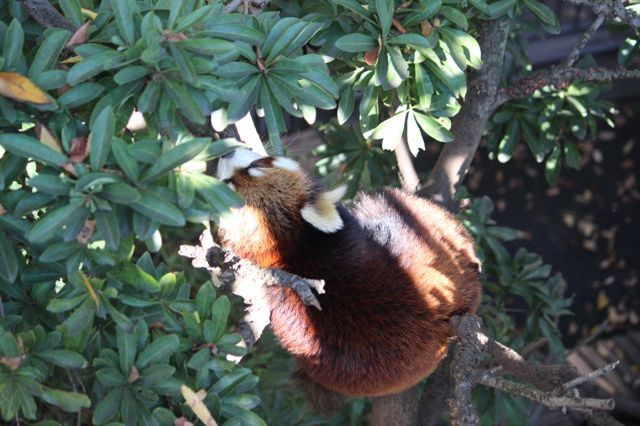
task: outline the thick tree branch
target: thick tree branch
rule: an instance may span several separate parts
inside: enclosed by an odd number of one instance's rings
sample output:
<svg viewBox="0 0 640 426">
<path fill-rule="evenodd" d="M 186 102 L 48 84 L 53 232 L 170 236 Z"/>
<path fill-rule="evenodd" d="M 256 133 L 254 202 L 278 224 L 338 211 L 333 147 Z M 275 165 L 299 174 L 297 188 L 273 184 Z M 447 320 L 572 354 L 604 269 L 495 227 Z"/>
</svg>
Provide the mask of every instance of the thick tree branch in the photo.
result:
<svg viewBox="0 0 640 426">
<path fill-rule="evenodd" d="M 33 19 L 41 25 L 46 28 L 52 27 L 57 28 L 62 28 L 74 32 L 76 29 L 61 13 L 46 0 L 23 0 L 23 4 Z"/>
<path fill-rule="evenodd" d="M 508 16 L 494 21 L 483 21 L 480 28 L 480 43 L 483 54 L 483 66 L 481 70 L 471 73 L 468 84 L 469 88 L 466 100 L 460 113 L 455 117 L 452 128 L 455 141 L 444 146 L 427 182 L 424 193 L 442 204 L 451 210 L 455 210 L 453 200 L 456 189 L 466 174 L 477 149 L 487 121 L 493 111 L 493 106 L 498 89 L 509 31 L 510 21 Z"/>
</svg>

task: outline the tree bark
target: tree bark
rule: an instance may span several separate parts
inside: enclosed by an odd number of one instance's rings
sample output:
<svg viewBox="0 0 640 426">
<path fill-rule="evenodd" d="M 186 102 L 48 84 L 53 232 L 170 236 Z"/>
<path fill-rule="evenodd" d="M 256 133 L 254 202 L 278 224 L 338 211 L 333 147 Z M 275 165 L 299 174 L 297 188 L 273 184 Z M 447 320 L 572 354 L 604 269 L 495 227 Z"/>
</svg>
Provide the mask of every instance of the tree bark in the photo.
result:
<svg viewBox="0 0 640 426">
<path fill-rule="evenodd" d="M 481 70 L 471 73 L 469 77 L 467 98 L 460 112 L 453 121 L 452 130 L 455 141 L 444 146 L 427 182 L 425 187 L 424 194 L 441 203 L 450 210 L 456 210 L 454 196 L 458 186 L 466 174 L 477 149 L 487 122 L 494 109 L 494 105 L 502 73 L 502 68 L 506 45 L 509 32 L 510 20 L 507 16 L 495 21 L 484 21 L 480 29 L 480 44 L 483 55 L 483 66 Z"/>
</svg>

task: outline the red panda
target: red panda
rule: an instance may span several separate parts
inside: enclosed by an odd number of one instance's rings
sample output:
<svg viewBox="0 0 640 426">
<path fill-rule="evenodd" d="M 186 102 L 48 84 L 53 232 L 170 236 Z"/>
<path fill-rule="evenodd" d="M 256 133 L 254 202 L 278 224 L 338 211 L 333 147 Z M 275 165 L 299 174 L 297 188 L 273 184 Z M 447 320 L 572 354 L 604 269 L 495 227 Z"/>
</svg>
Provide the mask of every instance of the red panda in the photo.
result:
<svg viewBox="0 0 640 426">
<path fill-rule="evenodd" d="M 392 189 L 373 194 L 360 194 L 349 210 L 339 203 L 345 189 L 326 190 L 293 160 L 280 157 L 264 157 L 242 148 L 220 159 L 217 174 L 243 197 L 246 204 L 220 220 L 219 238 L 222 245 L 265 268 L 278 268 L 306 278 L 325 280 L 325 293 L 318 296 L 322 310 L 304 305 L 296 293 L 287 288 L 268 288 L 267 293 L 273 331 L 283 346 L 297 359 L 304 374 L 324 388 L 345 396 L 378 396 L 402 391 L 416 384 L 433 371 L 446 353 L 450 318 L 455 315 L 475 312 L 480 300 L 479 263 L 472 238 L 454 216 L 432 202 Z"/>
</svg>

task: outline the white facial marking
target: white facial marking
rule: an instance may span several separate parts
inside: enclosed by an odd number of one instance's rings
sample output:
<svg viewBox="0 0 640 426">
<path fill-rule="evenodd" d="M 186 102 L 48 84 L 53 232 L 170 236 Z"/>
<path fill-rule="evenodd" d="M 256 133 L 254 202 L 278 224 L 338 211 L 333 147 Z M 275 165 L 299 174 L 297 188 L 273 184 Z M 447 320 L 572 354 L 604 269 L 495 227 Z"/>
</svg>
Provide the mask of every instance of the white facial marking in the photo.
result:
<svg viewBox="0 0 640 426">
<path fill-rule="evenodd" d="M 236 170 L 248 167 L 252 162 L 262 157 L 263 156 L 246 149 L 236 149 L 231 156 L 220 158 L 218 164 L 217 175 L 218 179 L 223 180 L 231 178 Z"/>
<path fill-rule="evenodd" d="M 272 165 L 275 167 L 287 170 L 296 171 L 300 171 L 301 169 L 298 163 L 295 161 L 288 158 L 282 157 L 278 157 L 273 161 Z"/>
</svg>

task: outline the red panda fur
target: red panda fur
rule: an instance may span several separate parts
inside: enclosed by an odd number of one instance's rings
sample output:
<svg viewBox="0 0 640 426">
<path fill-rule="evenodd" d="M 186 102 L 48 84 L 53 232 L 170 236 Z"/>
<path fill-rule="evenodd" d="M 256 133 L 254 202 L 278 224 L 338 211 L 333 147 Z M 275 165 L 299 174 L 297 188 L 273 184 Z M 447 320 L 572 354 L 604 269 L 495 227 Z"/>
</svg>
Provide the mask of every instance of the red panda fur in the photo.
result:
<svg viewBox="0 0 640 426">
<path fill-rule="evenodd" d="M 233 212 L 231 221 L 221 221 L 220 236 L 222 244 L 263 267 L 282 269 L 303 277 L 325 280 L 325 293 L 317 296 L 323 310 L 304 305 L 297 294 L 290 289 L 269 288 L 267 292 L 271 311 L 271 326 L 282 345 L 297 359 L 304 374 L 325 388 L 346 396 L 376 396 L 399 392 L 414 385 L 433 371 L 446 353 L 449 330 L 448 321 L 454 315 L 475 312 L 480 300 L 479 264 L 472 239 L 455 217 L 434 203 L 395 189 L 389 189 L 376 194 L 360 194 L 351 208 L 335 206 L 343 223 L 341 229 L 327 234 L 303 219 L 300 210 L 325 194 L 317 182 L 301 171 L 275 167 L 276 161 L 270 156 L 247 167 L 235 169 L 228 179 L 247 204 Z M 260 169 L 257 177 L 248 172 L 253 167 Z"/>
</svg>

